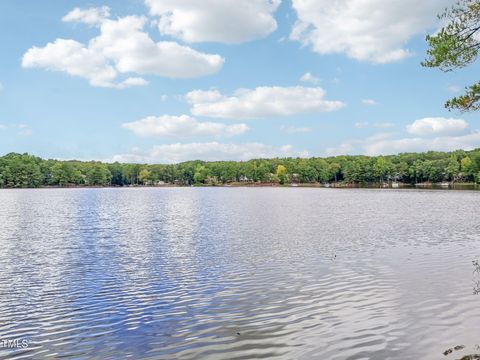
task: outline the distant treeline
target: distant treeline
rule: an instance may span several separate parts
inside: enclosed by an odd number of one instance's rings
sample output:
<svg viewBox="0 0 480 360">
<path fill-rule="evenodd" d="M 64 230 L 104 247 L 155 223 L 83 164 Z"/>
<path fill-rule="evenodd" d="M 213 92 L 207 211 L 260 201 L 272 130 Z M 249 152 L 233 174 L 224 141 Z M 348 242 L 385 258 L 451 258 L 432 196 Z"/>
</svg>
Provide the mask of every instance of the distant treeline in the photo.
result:
<svg viewBox="0 0 480 360">
<path fill-rule="evenodd" d="M 370 157 L 366 156 L 340 156 L 324 158 L 289 158 L 257 159 L 243 162 L 225 161 L 214 162 L 194 161 L 166 165 L 158 164 L 152 165 L 50 160 L 46 160 L 27 154 L 10 153 L 0 158 L 0 187 L 83 186 L 114 186 L 171 184 L 182 185 L 191 185 L 195 184 L 216 185 L 231 183 L 323 183 L 341 182 L 346 183 L 371 183 L 400 182 L 410 184 L 429 182 L 433 183 L 446 182 L 472 182 L 480 183 L 480 148 L 472 151 L 405 153 L 399 155 Z"/>
</svg>

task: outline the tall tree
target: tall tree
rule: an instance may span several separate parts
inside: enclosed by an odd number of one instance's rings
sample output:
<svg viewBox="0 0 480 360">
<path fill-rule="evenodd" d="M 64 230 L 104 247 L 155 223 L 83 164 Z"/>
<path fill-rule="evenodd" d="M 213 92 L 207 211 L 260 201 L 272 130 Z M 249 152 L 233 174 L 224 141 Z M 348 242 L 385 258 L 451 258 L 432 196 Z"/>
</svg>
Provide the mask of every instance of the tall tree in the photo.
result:
<svg viewBox="0 0 480 360">
<path fill-rule="evenodd" d="M 145 185 L 150 183 L 152 179 L 152 173 L 147 169 L 145 168 L 141 170 L 139 174 L 139 180 L 141 184 Z"/>
<path fill-rule="evenodd" d="M 276 171 L 276 176 L 278 177 L 279 181 L 280 184 L 284 184 L 286 179 L 287 171 L 286 167 L 283 165 L 278 165 Z"/>
<path fill-rule="evenodd" d="M 455 69 L 462 68 L 474 62 L 477 58 L 480 45 L 480 0 L 459 0 L 455 5 L 445 11 L 438 17 L 447 24 L 434 35 L 427 35 L 426 39 L 428 43 L 427 58 L 422 64 L 423 66 L 439 68 L 443 71 L 451 71 Z M 480 81 L 466 88 L 466 92 L 462 95 L 451 99 L 445 103 L 445 107 L 449 109 L 458 109 L 462 111 L 474 111 L 480 109 Z"/>
</svg>

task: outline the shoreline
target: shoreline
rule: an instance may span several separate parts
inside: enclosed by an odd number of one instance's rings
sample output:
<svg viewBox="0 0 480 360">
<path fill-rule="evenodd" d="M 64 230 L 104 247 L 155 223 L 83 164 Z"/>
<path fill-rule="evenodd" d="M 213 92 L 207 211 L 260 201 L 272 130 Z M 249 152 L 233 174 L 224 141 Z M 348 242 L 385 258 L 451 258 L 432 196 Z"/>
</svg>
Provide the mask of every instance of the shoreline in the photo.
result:
<svg viewBox="0 0 480 360">
<path fill-rule="evenodd" d="M 0 187 L 0 190 L 44 189 L 105 189 L 109 188 L 113 189 L 132 188 L 216 188 L 307 188 L 344 189 L 401 189 L 449 190 L 480 190 L 480 184 L 472 183 L 420 183 L 416 184 L 394 183 L 354 183 L 328 183 L 324 184 L 318 183 L 297 183 L 289 184 L 267 183 L 250 183 L 234 182 L 236 183 L 214 184 L 194 184 L 190 185 L 172 184 L 132 185 L 118 186 L 114 185 L 96 186 L 78 186 L 74 185 L 64 186 L 17 187 Z"/>
</svg>

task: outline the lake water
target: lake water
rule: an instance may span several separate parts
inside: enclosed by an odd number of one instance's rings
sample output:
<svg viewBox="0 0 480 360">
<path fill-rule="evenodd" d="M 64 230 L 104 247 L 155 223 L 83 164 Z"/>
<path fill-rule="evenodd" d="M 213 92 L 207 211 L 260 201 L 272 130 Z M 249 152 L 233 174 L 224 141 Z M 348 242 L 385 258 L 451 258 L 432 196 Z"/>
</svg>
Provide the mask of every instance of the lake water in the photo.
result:
<svg viewBox="0 0 480 360">
<path fill-rule="evenodd" d="M 24 359 L 245 359 L 266 358 L 291 359 L 458 359 L 465 355 L 480 352 L 480 295 L 473 294 L 480 277 L 471 262 L 480 257 L 480 192 L 464 191 L 336 189 L 302 188 L 121 188 L 115 189 L 68 189 L 0 190 L 0 358 Z M 466 347 L 445 356 L 443 351 L 458 345 Z M 17 348 L 10 348 L 5 340 L 17 340 Z"/>
</svg>

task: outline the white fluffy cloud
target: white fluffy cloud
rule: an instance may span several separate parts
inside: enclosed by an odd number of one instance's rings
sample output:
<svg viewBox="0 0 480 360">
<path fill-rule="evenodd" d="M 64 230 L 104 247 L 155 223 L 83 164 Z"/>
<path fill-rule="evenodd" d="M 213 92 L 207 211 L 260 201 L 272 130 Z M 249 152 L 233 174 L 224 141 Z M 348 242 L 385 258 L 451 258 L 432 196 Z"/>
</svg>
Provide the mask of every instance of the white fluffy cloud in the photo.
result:
<svg viewBox="0 0 480 360">
<path fill-rule="evenodd" d="M 126 79 L 118 84 L 117 87 L 121 89 L 130 87 L 135 86 L 146 86 L 150 83 L 144 79 L 140 77 L 130 77 Z"/>
<path fill-rule="evenodd" d="M 88 79 L 92 86 L 109 87 L 115 87 L 114 80 L 117 78 L 118 74 L 115 68 L 107 62 L 107 60 L 103 54 L 85 46 L 75 40 L 57 39 L 52 43 L 48 43 L 44 48 L 32 47 L 24 54 L 22 61 L 22 66 L 27 68 L 32 67 L 40 67 L 52 70 L 65 72 L 70 75 L 82 77 Z"/>
<path fill-rule="evenodd" d="M 224 59 L 218 55 L 201 53 L 189 47 L 181 45 L 175 42 L 167 41 L 154 42 L 143 29 L 146 24 L 147 18 L 138 16 L 127 16 L 116 20 L 104 19 L 100 25 L 100 35 L 92 39 L 85 45 L 74 40 L 58 39 L 44 47 L 32 47 L 23 55 L 22 66 L 28 68 L 36 67 L 65 72 L 74 76 L 78 76 L 88 79 L 92 86 L 123 88 L 133 86 L 141 86 L 147 84 L 146 80 L 138 77 L 128 77 L 124 80 L 119 80 L 119 76 L 133 73 L 145 75 L 149 74 L 174 78 L 191 78 L 211 74 L 218 71 L 224 63 Z"/>
<path fill-rule="evenodd" d="M 277 29 L 277 24 L 273 16 L 281 0 L 250 0 L 246 1 L 230 0 L 145 0 L 151 15 L 159 16 L 159 29 L 162 34 L 172 36 L 187 42 L 207 42 L 240 43 L 265 37 Z"/>
<path fill-rule="evenodd" d="M 98 25 L 106 19 L 110 17 L 110 9 L 107 5 L 102 7 L 91 8 L 85 9 L 75 8 L 72 10 L 62 18 L 62 22 L 79 22 L 84 23 L 90 25 Z"/>
<path fill-rule="evenodd" d="M 389 0 L 387 6 L 384 0 L 292 0 L 292 4 L 297 14 L 298 19 L 294 26 L 290 35 L 290 39 L 299 41 L 305 46 L 311 47 L 313 51 L 322 54 L 345 53 L 349 58 L 377 63 L 385 63 L 399 60 L 409 56 L 411 52 L 404 47 L 407 41 L 416 35 L 422 34 L 430 27 L 436 23 L 436 14 L 440 12 L 447 6 L 452 4 L 453 0 Z"/>
<path fill-rule="evenodd" d="M 192 106 L 191 112 L 195 115 L 219 118 L 240 119 L 251 119 L 293 115 L 298 113 L 335 111 L 345 106 L 344 102 L 325 100 L 325 91 L 319 87 L 312 88 L 299 86 L 294 87 L 258 87 L 254 89 L 238 89 L 233 96 L 226 96 L 215 90 L 201 91 L 203 90 L 197 90 L 190 92 L 186 95 L 186 99 Z"/>
<path fill-rule="evenodd" d="M 458 135 L 466 132 L 468 128 L 468 124 L 465 120 L 461 119 L 447 118 L 435 117 L 437 118 L 427 118 L 419 119 L 410 124 L 406 127 L 408 132 L 414 135 L 424 136 L 427 135 Z"/>
<path fill-rule="evenodd" d="M 425 138 L 417 137 L 413 138 L 387 139 L 381 140 L 367 144 L 364 148 L 364 153 L 368 155 L 393 154 L 405 152 L 441 151 L 451 151 L 460 149 L 467 150 L 471 150 L 480 147 L 480 132 L 476 131 L 465 135 L 455 136 L 443 136 L 431 138 Z"/>
<path fill-rule="evenodd" d="M 279 147 L 258 143 L 244 143 L 240 144 L 212 142 L 204 143 L 179 143 L 164 145 L 157 145 L 148 151 L 142 151 L 136 148 L 130 154 L 120 154 L 113 157 L 112 161 L 125 162 L 148 163 L 175 163 L 190 160 L 218 161 L 223 160 L 236 160 L 243 161 L 255 158 L 290 157 L 307 157 L 309 152 L 303 151 L 295 151 L 291 145 L 277 146 Z"/>
<path fill-rule="evenodd" d="M 211 74 L 219 70 L 225 61 L 218 55 L 212 55 L 201 53 L 189 47 L 183 46 L 175 42 L 163 41 L 155 43 L 148 34 L 142 31 L 146 23 L 146 17 L 128 16 L 114 21 L 108 20 L 101 25 L 101 35 L 90 42 L 90 46 L 104 53 L 106 57 L 113 60 L 118 70 L 123 73 L 134 72 L 142 74 L 149 74 L 177 78 L 188 78 Z"/>
<path fill-rule="evenodd" d="M 249 130 L 249 127 L 245 124 L 226 125 L 221 123 L 207 122 L 200 122 L 193 118 L 187 115 L 175 116 L 164 115 L 159 117 L 151 116 L 145 118 L 134 122 L 126 123 L 122 124 L 122 127 L 127 129 L 139 136 L 148 137 L 148 136 L 175 137 L 212 136 L 218 137 L 223 136 L 229 137 L 243 134 Z"/>
<path fill-rule="evenodd" d="M 315 76 L 311 73 L 309 72 L 307 72 L 301 76 L 299 80 L 303 82 L 307 82 L 316 85 L 320 83 L 321 79 Z"/>
<path fill-rule="evenodd" d="M 406 127 L 408 132 L 415 136 L 409 137 L 406 136 L 395 138 L 395 133 L 382 133 L 374 135 L 362 140 L 352 140 L 341 143 L 338 147 L 327 149 L 328 155 L 356 154 L 375 155 L 386 155 L 404 152 L 443 151 L 451 151 L 459 149 L 470 150 L 480 147 L 480 131 L 476 130 L 472 131 L 468 129 L 468 123 L 461 119 L 429 118 L 416 120 Z"/>
</svg>

